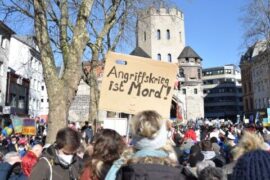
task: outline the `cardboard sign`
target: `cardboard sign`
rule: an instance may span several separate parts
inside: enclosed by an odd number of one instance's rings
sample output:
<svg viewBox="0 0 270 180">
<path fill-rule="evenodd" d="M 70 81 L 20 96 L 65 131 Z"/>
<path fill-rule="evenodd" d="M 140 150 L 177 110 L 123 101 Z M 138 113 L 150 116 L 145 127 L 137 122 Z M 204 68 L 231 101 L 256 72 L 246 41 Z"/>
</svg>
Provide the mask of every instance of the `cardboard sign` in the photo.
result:
<svg viewBox="0 0 270 180">
<path fill-rule="evenodd" d="M 27 135 L 36 135 L 36 126 L 35 119 L 23 119 L 23 123 L 22 134 Z"/>
<path fill-rule="evenodd" d="M 15 133 L 22 133 L 23 123 L 23 119 L 18 117 L 13 117 L 12 119 L 12 123 L 14 130 Z"/>
<path fill-rule="evenodd" d="M 174 84 L 178 68 L 176 64 L 167 63 L 140 57 L 120 54 L 111 52 L 109 52 L 106 57 L 105 69 L 102 82 L 99 108 L 107 111 L 122 112 L 132 114 L 145 110 L 155 110 L 165 118 L 169 118 L 172 97 Z"/>
</svg>

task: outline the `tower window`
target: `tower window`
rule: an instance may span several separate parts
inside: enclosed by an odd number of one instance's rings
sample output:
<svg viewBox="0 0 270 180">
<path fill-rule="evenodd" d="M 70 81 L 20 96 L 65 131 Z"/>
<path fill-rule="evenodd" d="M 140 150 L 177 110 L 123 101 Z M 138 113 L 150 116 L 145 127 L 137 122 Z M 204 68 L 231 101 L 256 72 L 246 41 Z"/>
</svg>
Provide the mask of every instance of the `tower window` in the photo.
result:
<svg viewBox="0 0 270 180">
<path fill-rule="evenodd" d="M 161 38 L 161 32 L 158 28 L 157 33 L 157 40 L 160 40 Z"/>
<path fill-rule="evenodd" d="M 170 38 L 170 31 L 171 30 L 167 29 L 167 37 L 168 41 Z"/>
<path fill-rule="evenodd" d="M 168 62 L 172 62 L 172 57 L 170 53 L 168 55 Z"/>
<path fill-rule="evenodd" d="M 196 87 L 194 90 L 194 94 L 198 94 L 198 91 Z"/>
<path fill-rule="evenodd" d="M 181 43 L 182 41 L 182 34 L 183 33 L 179 32 L 179 37 Z"/>
<path fill-rule="evenodd" d="M 201 79 L 201 69 L 199 67 L 197 71 L 198 71 L 198 79 Z"/>
<path fill-rule="evenodd" d="M 161 54 L 159 54 L 161 53 L 157 54 L 157 60 L 161 60 Z"/>
<path fill-rule="evenodd" d="M 146 32 L 144 32 L 144 41 L 146 41 Z"/>
<path fill-rule="evenodd" d="M 183 94 L 186 94 L 186 89 L 182 89 Z"/>
</svg>

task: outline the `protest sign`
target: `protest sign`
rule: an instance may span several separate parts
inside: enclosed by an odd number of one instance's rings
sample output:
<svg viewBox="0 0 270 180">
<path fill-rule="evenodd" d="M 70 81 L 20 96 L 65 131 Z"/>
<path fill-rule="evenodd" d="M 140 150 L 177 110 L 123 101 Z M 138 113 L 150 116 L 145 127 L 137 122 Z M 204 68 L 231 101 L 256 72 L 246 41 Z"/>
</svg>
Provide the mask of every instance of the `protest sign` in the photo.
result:
<svg viewBox="0 0 270 180">
<path fill-rule="evenodd" d="M 11 120 L 12 118 L 12 123 L 14 130 L 15 133 L 21 133 L 22 131 L 23 123 L 23 119 L 19 117 L 12 117 Z"/>
<path fill-rule="evenodd" d="M 267 108 L 267 117 L 263 119 L 263 126 L 265 127 L 269 127 L 270 125 L 270 108 Z"/>
<path fill-rule="evenodd" d="M 127 136 L 128 126 L 128 119 L 126 118 L 106 118 L 105 120 L 104 118 L 103 127 L 105 129 L 112 129 L 119 133 L 122 136 Z"/>
<path fill-rule="evenodd" d="M 27 135 L 36 135 L 36 126 L 35 119 L 26 119 L 28 118 L 24 119 L 23 120 L 22 134 Z"/>
<path fill-rule="evenodd" d="M 178 68 L 176 64 L 168 63 L 135 56 L 126 55 L 110 52 L 106 56 L 105 68 L 102 82 L 99 108 L 107 111 L 122 112 L 132 114 L 145 110 L 155 110 L 165 118 L 169 118 L 172 97 L 174 84 Z"/>
</svg>

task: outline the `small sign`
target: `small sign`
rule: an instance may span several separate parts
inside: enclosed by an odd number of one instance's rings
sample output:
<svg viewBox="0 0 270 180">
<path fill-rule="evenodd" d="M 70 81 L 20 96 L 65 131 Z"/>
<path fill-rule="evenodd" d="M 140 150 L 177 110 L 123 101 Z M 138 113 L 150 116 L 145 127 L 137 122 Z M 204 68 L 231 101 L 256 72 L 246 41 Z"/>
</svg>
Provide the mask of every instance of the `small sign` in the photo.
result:
<svg viewBox="0 0 270 180">
<path fill-rule="evenodd" d="M 119 133 L 122 136 L 127 136 L 128 121 L 127 118 L 106 118 L 105 120 L 104 118 L 103 127 L 105 129 L 112 129 Z"/>
<path fill-rule="evenodd" d="M 36 126 L 35 119 L 23 119 L 23 123 L 22 134 L 27 135 L 36 135 Z"/>
<path fill-rule="evenodd" d="M 22 133 L 23 123 L 23 119 L 18 117 L 13 117 L 12 119 L 12 123 L 14 130 L 15 133 Z"/>
</svg>

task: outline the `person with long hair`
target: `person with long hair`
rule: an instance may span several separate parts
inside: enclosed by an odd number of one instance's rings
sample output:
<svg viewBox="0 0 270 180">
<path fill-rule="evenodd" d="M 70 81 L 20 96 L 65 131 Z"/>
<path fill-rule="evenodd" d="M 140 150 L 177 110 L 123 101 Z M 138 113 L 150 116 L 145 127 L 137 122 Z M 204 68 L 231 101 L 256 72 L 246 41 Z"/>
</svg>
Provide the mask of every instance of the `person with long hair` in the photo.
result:
<svg viewBox="0 0 270 180">
<path fill-rule="evenodd" d="M 89 161 L 84 168 L 82 174 L 80 178 L 80 180 L 100 180 L 105 179 L 107 173 L 115 160 L 119 159 L 125 148 L 125 143 L 122 138 L 116 131 L 109 129 L 104 129 L 99 132 L 99 133 L 95 135 L 93 142 L 93 153 Z"/>
<path fill-rule="evenodd" d="M 184 177 L 181 173 L 183 169 L 178 164 L 177 158 L 171 143 L 168 138 L 168 132 L 167 121 L 161 117 L 161 115 L 155 111 L 151 110 L 143 111 L 139 113 L 134 116 L 131 122 L 131 126 L 132 140 L 131 144 L 133 145 L 132 149 L 129 154 L 126 150 L 120 159 L 114 163 L 109 172 L 107 173 L 106 180 L 111 180 L 115 179 L 120 180 L 145 179 L 184 179 Z"/>
</svg>

